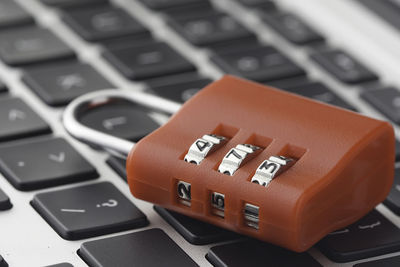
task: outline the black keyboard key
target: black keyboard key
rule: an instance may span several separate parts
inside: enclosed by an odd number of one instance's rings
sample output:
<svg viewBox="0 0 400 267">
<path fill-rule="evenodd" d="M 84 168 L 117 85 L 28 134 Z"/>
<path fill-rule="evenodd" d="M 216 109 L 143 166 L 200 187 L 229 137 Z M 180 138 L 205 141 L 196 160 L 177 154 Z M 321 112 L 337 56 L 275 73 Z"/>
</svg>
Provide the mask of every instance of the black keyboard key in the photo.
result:
<svg viewBox="0 0 400 267">
<path fill-rule="evenodd" d="M 395 172 L 394 181 L 391 190 L 384 203 L 390 210 L 399 215 L 400 215 L 400 168 L 395 168 Z"/>
<path fill-rule="evenodd" d="M 379 78 L 374 73 L 362 64 L 348 54 L 343 51 L 339 50 L 330 50 L 332 51 L 318 52 L 315 53 L 310 57 L 321 66 L 328 72 L 344 83 L 351 84 L 355 84 L 370 81 L 376 80 Z"/>
<path fill-rule="evenodd" d="M 76 9 L 71 10 L 64 13 L 64 21 L 85 40 L 94 42 L 119 37 L 129 35 L 142 34 L 149 35 L 149 33 L 142 24 L 141 24 L 122 9 L 106 5 L 105 6 L 89 7 L 88 8 Z"/>
<path fill-rule="evenodd" d="M 33 23 L 34 21 L 30 14 L 25 11 L 22 7 L 13 0 L 1 0 L 0 3 L 0 29 L 9 27 L 11 26 L 24 25 Z"/>
<path fill-rule="evenodd" d="M 170 25 L 189 42 L 197 46 L 207 46 L 221 42 L 226 42 L 231 40 L 240 39 L 252 36 L 252 33 L 245 28 L 234 19 L 228 15 L 214 12 L 213 13 L 200 16 L 193 16 L 182 18 L 178 18 L 170 20 Z"/>
<path fill-rule="evenodd" d="M 369 103 L 375 108 L 382 113 L 388 118 L 398 124 L 400 124 L 400 92 L 396 88 L 392 87 L 388 87 L 386 88 L 369 90 L 361 93 L 361 97 Z"/>
<path fill-rule="evenodd" d="M 395 150 L 395 155 L 396 153 L 395 158 L 396 156 L 396 161 L 399 160 L 400 160 L 400 143 L 397 139 L 396 141 Z"/>
<path fill-rule="evenodd" d="M 16 98 L 0 98 L 0 142 L 24 137 L 50 133 L 51 131 L 49 127 L 46 122 L 41 119 L 37 114 L 20 99 Z"/>
<path fill-rule="evenodd" d="M 126 183 L 127 181 L 126 162 L 126 159 L 120 158 L 115 156 L 111 156 L 107 159 L 106 163 L 122 178 Z"/>
<path fill-rule="evenodd" d="M 281 80 L 273 81 L 265 83 L 268 86 L 274 87 L 280 89 L 284 89 L 293 87 L 297 87 L 309 84 L 311 81 L 305 76 L 297 76 L 299 77 L 295 77 Z"/>
<path fill-rule="evenodd" d="M 125 101 L 115 101 L 115 102 L 93 108 L 90 112 L 87 112 L 80 117 L 80 121 L 85 125 L 96 130 L 115 136 L 133 141 L 137 141 L 159 127 L 159 124 L 148 115 L 149 110 L 141 106 Z"/>
<path fill-rule="evenodd" d="M 297 86 L 282 88 L 287 91 L 311 98 L 315 100 L 319 101 L 340 107 L 351 110 L 357 111 L 355 107 L 354 107 L 323 84 L 318 82 L 313 82 L 311 83 Z"/>
<path fill-rule="evenodd" d="M 167 78 L 160 79 L 148 82 L 149 87 L 148 91 L 155 94 L 160 96 L 174 101 L 183 103 L 187 101 L 199 91 L 213 81 L 207 78 L 203 78 L 198 76 L 197 78 L 193 77 L 193 79 L 189 78 L 185 78 L 185 76 L 178 76 L 171 79 Z M 180 80 L 179 77 L 183 77 Z"/>
<path fill-rule="evenodd" d="M 245 38 L 239 39 L 231 40 L 224 42 L 214 43 L 207 47 L 209 49 L 217 54 L 222 54 L 226 53 L 231 52 L 246 50 L 250 48 L 257 47 L 261 46 L 261 45 L 256 37 L 257 36 L 250 36 Z"/>
<path fill-rule="evenodd" d="M 103 40 L 99 43 L 107 50 L 117 50 L 121 48 L 124 48 L 132 46 L 142 45 L 147 43 L 154 42 L 154 41 L 153 37 L 149 34 L 139 34 L 137 35 L 132 35 L 114 38 L 110 39 Z"/>
<path fill-rule="evenodd" d="M 205 0 L 201 2 L 178 6 L 169 8 L 161 11 L 165 13 L 165 14 L 172 18 L 185 18 L 196 17 L 213 13 L 215 10 L 214 8 L 209 1 Z"/>
<path fill-rule="evenodd" d="M 65 239 L 70 240 L 76 240 L 101 235 L 142 227 L 148 224 L 146 216 L 127 198 L 112 184 L 108 182 L 93 184 L 55 191 L 37 194 L 34 198 L 31 203 L 36 210 L 59 235 Z"/>
<path fill-rule="evenodd" d="M 289 41 L 295 44 L 299 45 L 303 45 L 320 42 L 324 42 L 324 38 L 312 28 L 302 19 L 296 15 L 289 13 L 278 13 L 264 16 L 264 21 L 266 22 L 276 31 Z"/>
<path fill-rule="evenodd" d="M 140 80 L 184 72 L 192 71 L 196 69 L 190 62 L 165 43 L 157 42 L 134 46 L 126 47 L 114 50 L 109 50 L 104 53 L 104 57 L 126 77 L 133 80 Z"/>
<path fill-rule="evenodd" d="M 336 262 L 347 262 L 389 253 L 400 250 L 400 229 L 378 212 L 378 211 L 374 210 L 357 222 L 346 228 L 331 233 L 324 238 L 319 244 L 321 251 L 330 259 Z"/>
<path fill-rule="evenodd" d="M 0 93 L 6 92 L 7 90 L 6 86 L 0 79 Z"/>
<path fill-rule="evenodd" d="M 162 217 L 191 244 L 200 245 L 209 244 L 217 242 L 224 241 L 234 238 L 240 237 L 231 232 L 212 225 L 169 210 L 163 208 L 158 206 L 154 206 L 154 208 L 158 214 Z"/>
<path fill-rule="evenodd" d="M 0 254 L 0 267 L 8 267 L 9 266 L 2 256 Z"/>
<path fill-rule="evenodd" d="M 44 267 L 73 267 L 73 265 L 69 263 L 60 263 L 58 264 L 50 265 Z"/>
<path fill-rule="evenodd" d="M 106 3 L 109 1 L 107 0 L 39 0 L 44 4 L 60 8 L 65 8 L 80 7 L 84 6 L 101 4 Z"/>
<path fill-rule="evenodd" d="M 68 58 L 74 56 L 74 52 L 62 41 L 52 33 L 49 30 L 35 27 L 26 27 L 22 28 L 17 28 L 10 31 L 0 32 L 0 59 L 4 61 L 7 64 L 13 66 L 36 63 L 58 59 Z"/>
<path fill-rule="evenodd" d="M 264 4 L 268 4 L 274 7 L 275 7 L 275 3 L 273 1 L 269 0 L 236 0 L 240 3 L 245 6 L 251 7 L 256 6 L 262 5 Z"/>
<path fill-rule="evenodd" d="M 396 257 L 385 258 L 377 260 L 366 262 L 361 263 L 353 265 L 353 267 L 389 267 L 400 266 L 400 256 L 394 256 Z"/>
<path fill-rule="evenodd" d="M 285 56 L 272 47 L 267 46 L 263 47 L 256 47 L 246 50 L 231 52 L 212 56 L 213 62 L 217 64 L 223 71 L 235 75 L 260 82 L 265 82 L 275 80 L 304 75 L 306 73 L 302 69 Z"/>
<path fill-rule="evenodd" d="M 77 62 L 77 60 L 53 64 L 47 64 L 26 69 L 22 80 L 44 101 L 49 105 L 54 106 L 58 106 L 67 104 L 72 100 L 77 97 L 88 92 L 104 89 L 112 88 L 115 87 L 93 68 L 89 65 Z"/>
<path fill-rule="evenodd" d="M 149 8 L 156 10 L 163 10 L 182 6 L 194 4 L 198 4 L 203 2 L 206 0 L 167 0 L 169 1 L 163 0 L 138 0 L 141 2 Z"/>
<path fill-rule="evenodd" d="M 383 19 L 398 29 L 400 29 L 400 6 L 398 1 L 394 0 L 382 0 L 378 1 L 374 0 L 358 0 L 359 2 L 363 4 Z"/>
<path fill-rule="evenodd" d="M 9 181 L 15 188 L 25 191 L 37 189 L 69 183 L 93 179 L 98 177 L 96 170 L 70 145 L 64 140 L 60 138 L 53 138 L 49 139 L 30 140 L 4 145 L 0 147 L 0 171 Z"/>
<path fill-rule="evenodd" d="M 0 211 L 7 210 L 12 208 L 12 206 L 11 202 L 9 198 L 1 188 L 0 189 Z M 1 259 L 1 256 L 0 258 Z M 1 260 L 0 261 L 1 263 Z M 0 265 L 1 267 L 1 264 Z"/>
<path fill-rule="evenodd" d="M 108 266 L 131 267 L 155 267 L 164 266 L 185 267 L 198 266 L 177 244 L 160 229 L 149 229 L 151 230 L 142 231 L 83 243 L 80 247 L 79 254 L 88 265 L 94 267 Z"/>
<path fill-rule="evenodd" d="M 207 254 L 206 257 L 214 267 L 239 267 L 244 266 L 248 267 L 271 266 L 287 267 L 298 266 L 316 267 L 322 266 L 307 253 L 298 253 L 255 240 L 248 240 L 250 241 L 245 241 L 216 246 L 212 247 Z"/>
</svg>

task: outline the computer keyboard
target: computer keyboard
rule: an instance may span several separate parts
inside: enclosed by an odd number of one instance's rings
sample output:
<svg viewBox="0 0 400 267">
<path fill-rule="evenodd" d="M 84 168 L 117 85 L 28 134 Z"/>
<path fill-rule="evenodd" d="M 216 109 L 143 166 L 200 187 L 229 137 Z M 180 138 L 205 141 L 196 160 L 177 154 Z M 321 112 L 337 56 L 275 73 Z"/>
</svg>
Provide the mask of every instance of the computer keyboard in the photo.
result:
<svg viewBox="0 0 400 267">
<path fill-rule="evenodd" d="M 254 240 L 133 198 L 126 183 L 125 160 L 108 154 L 73 140 L 62 127 L 61 116 L 63 109 L 71 100 L 85 93 L 110 88 L 132 92 L 142 91 L 183 103 L 212 81 L 227 73 L 239 76 L 310 98 L 357 112 L 391 121 L 398 133 L 400 101 L 396 71 L 376 55 L 363 52 L 363 58 L 354 50 L 387 52 L 355 42 L 350 33 L 342 32 L 338 21 L 331 32 L 296 8 L 302 1 L 274 0 L 0 0 L 0 266 L 283 266 L 396 266 L 400 264 L 400 180 L 399 163 L 395 164 L 395 183 L 386 201 L 357 223 L 328 235 L 308 252 L 297 253 Z M 138 141 L 166 121 L 169 116 L 123 102 L 117 102 L 82 116 L 81 121 L 92 128 L 133 141 Z M 398 14 L 400 3 L 394 0 L 376 1 L 367 0 L 339 1 L 306 0 L 304 4 L 309 13 L 322 20 L 318 7 L 325 4 L 356 7 L 374 17 L 375 12 L 397 27 L 396 17 L 387 14 Z M 396 160 L 400 160 L 400 143 L 396 142 Z M 370 64 L 377 58 L 379 65 Z M 320 24 L 328 25 L 329 18 Z M 347 38 L 342 44 L 336 40 Z"/>
</svg>

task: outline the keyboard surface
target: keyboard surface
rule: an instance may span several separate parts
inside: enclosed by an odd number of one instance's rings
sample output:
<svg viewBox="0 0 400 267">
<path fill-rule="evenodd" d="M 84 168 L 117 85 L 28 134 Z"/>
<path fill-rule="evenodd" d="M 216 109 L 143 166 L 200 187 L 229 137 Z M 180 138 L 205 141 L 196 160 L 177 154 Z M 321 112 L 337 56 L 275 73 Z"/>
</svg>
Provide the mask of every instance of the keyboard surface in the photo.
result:
<svg viewBox="0 0 400 267">
<path fill-rule="evenodd" d="M 0 0 L 0 266 L 298 266 L 397 266 L 400 258 L 400 163 L 394 163 L 395 182 L 387 199 L 359 222 L 330 234 L 307 252 L 296 253 L 239 235 L 134 198 L 126 183 L 125 160 L 76 141 L 65 132 L 60 119 L 64 108 L 73 99 L 88 92 L 112 88 L 130 92 L 141 91 L 182 103 L 188 100 L 205 86 L 227 73 L 236 75 L 319 101 L 392 122 L 400 139 L 400 76 L 398 72 L 400 37 L 400 1 L 344 0 L 331 1 L 309 0 L 129 0 Z M 156 113 L 145 108 L 121 102 L 113 104 L 81 117 L 83 123 L 100 131 L 137 142 L 168 120 L 168 115 Z M 400 142 L 396 142 L 396 159 L 400 160 Z"/>
</svg>

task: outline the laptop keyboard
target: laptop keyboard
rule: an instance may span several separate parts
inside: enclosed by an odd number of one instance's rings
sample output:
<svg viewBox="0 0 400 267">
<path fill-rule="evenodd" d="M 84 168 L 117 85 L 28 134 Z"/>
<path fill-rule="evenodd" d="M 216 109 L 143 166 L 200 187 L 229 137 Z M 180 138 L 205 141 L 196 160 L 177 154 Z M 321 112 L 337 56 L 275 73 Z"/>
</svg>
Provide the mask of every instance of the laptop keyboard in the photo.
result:
<svg viewBox="0 0 400 267">
<path fill-rule="evenodd" d="M 319 266 L 345 263 L 357 266 L 397 266 L 400 257 L 386 254 L 400 251 L 400 230 L 392 221 L 381 214 L 377 208 L 357 223 L 328 235 L 307 253 L 297 253 L 251 239 L 162 208 L 143 203 L 130 195 L 126 181 L 125 160 L 97 152 L 95 147 L 84 146 L 74 141 L 62 130 L 60 116 L 63 109 L 71 100 L 85 93 L 104 89 L 125 87 L 129 91 L 139 90 L 183 103 L 224 73 L 236 75 L 306 97 L 358 112 L 364 112 L 356 102 L 360 101 L 394 124 L 399 124 L 400 93 L 393 85 L 381 85 L 378 75 L 360 59 L 341 48 L 329 44 L 329 39 L 293 10 L 285 10 L 278 1 L 264 0 L 237 0 L 222 4 L 217 1 L 195 0 L 132 0 L 128 1 L 86 0 L 46 0 L 26 1 L 0 0 L 0 173 L 11 187 L 3 186 L 0 190 L 0 219 L 14 217 L 13 211 L 26 204 L 38 216 L 44 228 L 51 230 L 62 244 L 72 248 L 70 255 L 73 262 L 91 266 L 209 266 L 288 266 Z M 100 131 L 133 141 L 137 141 L 159 127 L 168 118 L 139 106 L 118 102 L 82 116 L 83 123 Z M 394 214 L 400 214 L 400 173 L 397 167 L 394 186 L 384 204 Z M 356 85 L 364 89 L 352 98 L 331 87 L 330 83 L 312 73 L 314 68 L 341 86 L 343 91 Z M 265 37 L 238 16 L 238 10 L 259 20 L 259 27 L 268 29 L 269 35 Z M 19 72 L 22 90 L 16 89 L 2 70 Z M 7 266 L 7 256 L 11 257 L 0 235 L 0 267 Z M 305 52 L 308 64 L 302 64 L 288 49 Z M 67 259 L 59 259 L 50 266 L 72 266 Z M 22 194 L 29 194 L 21 191 L 32 191 L 30 202 L 20 203 Z M 358 0 L 375 9 L 378 1 Z M 397 141 L 396 158 L 400 155 L 400 143 Z M 388 0 L 381 2 L 394 5 L 396 1 Z M 23 250 L 16 258 L 25 256 Z M 48 18 L 40 18 L 42 12 Z"/>
</svg>

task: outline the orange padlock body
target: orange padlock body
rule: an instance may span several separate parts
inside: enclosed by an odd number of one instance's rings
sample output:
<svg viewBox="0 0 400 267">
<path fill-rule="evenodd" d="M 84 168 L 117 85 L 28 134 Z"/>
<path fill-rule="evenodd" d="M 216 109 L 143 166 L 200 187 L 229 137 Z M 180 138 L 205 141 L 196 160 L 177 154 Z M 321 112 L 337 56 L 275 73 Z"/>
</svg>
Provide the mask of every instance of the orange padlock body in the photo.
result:
<svg viewBox="0 0 400 267">
<path fill-rule="evenodd" d="M 394 134 L 392 126 L 388 123 L 272 88 L 230 76 L 225 76 L 202 90 L 190 100 L 164 125 L 140 141 L 131 152 L 127 161 L 128 180 L 131 192 L 136 197 L 203 221 L 299 252 L 305 251 L 329 233 L 355 222 L 384 200 L 392 185 L 394 173 Z M 266 187 L 250 182 L 258 166 L 272 155 L 281 155 L 298 159 L 292 167 L 277 177 Z M 218 172 L 218 167 L 226 153 L 238 144 L 252 144 L 263 148 L 262 152 L 241 167 L 231 176 Z M 191 144 L 198 138 L 211 133 L 231 138 L 225 145 L 205 158 L 199 166 L 183 160 Z M 244 221 L 244 203 L 249 203 L 259 207 L 259 220 L 258 229 L 250 228 Z M 224 218 L 214 215 L 211 206 L 211 191 L 225 194 L 225 205 Z M 191 206 L 184 205 L 178 200 L 177 181 L 183 181 L 191 184 Z"/>
</svg>

